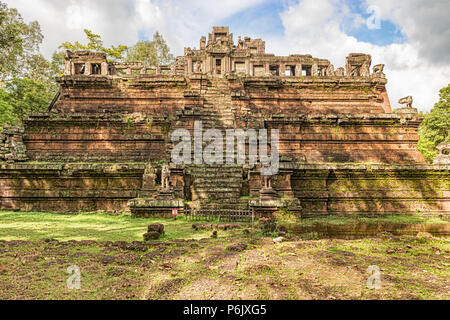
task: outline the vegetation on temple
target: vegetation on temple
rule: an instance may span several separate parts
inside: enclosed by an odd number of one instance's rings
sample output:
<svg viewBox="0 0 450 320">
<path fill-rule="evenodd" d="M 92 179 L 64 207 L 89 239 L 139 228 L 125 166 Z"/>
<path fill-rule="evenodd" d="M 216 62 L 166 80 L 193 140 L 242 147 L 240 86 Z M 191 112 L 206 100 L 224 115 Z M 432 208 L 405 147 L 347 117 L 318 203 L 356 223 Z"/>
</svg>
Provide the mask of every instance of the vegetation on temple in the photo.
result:
<svg viewBox="0 0 450 320">
<path fill-rule="evenodd" d="M 94 33 L 88 29 L 84 29 L 84 32 L 89 42 L 85 45 L 77 41 L 73 43 L 69 42 L 65 42 L 60 45 L 58 49 L 63 49 L 62 51 L 58 51 L 54 53 L 54 58 L 59 59 L 57 60 L 61 62 L 62 67 L 64 63 L 64 54 L 65 50 L 77 51 L 86 50 L 106 53 L 111 61 L 120 61 L 124 60 L 128 47 L 124 45 L 112 46 L 108 48 L 103 46 L 103 41 L 100 35 Z"/>
<path fill-rule="evenodd" d="M 166 65 L 171 64 L 174 60 L 174 56 L 170 52 L 170 50 L 161 34 L 157 32 L 154 33 L 152 41 L 141 41 L 137 42 L 134 46 L 128 48 L 126 59 L 126 61 L 139 61 L 146 65 L 153 66 L 162 65 Z"/>
<path fill-rule="evenodd" d="M 439 100 L 421 124 L 418 131 L 420 138 L 418 145 L 419 149 L 428 161 L 432 161 L 438 153 L 436 146 L 443 142 L 450 142 L 450 84 L 448 86 L 440 90 Z"/>
<path fill-rule="evenodd" d="M 17 9 L 8 7 L 5 3 L 0 2 L 0 130 L 6 126 L 20 124 L 24 118 L 31 112 L 44 112 L 59 89 L 54 79 L 64 71 L 64 56 L 65 50 L 87 50 L 105 52 L 111 61 L 133 61 L 138 60 L 151 65 L 160 65 L 172 63 L 174 59 L 162 35 L 156 32 L 153 37 L 153 41 L 140 41 L 130 48 L 124 45 L 105 47 L 101 36 L 87 29 L 84 30 L 88 42 L 84 44 L 78 41 L 62 43 L 54 53 L 51 60 L 47 60 L 38 50 L 44 38 L 39 24 L 36 20 L 26 24 Z"/>
<path fill-rule="evenodd" d="M 27 24 L 23 20 L 20 14 L 16 9 L 7 7 L 6 4 L 0 2 L 0 128 L 8 125 L 12 125 L 20 123 L 23 117 L 32 111 L 44 111 L 57 90 L 57 85 L 54 80 L 57 73 L 57 69 L 51 62 L 46 60 L 39 52 L 39 47 L 43 40 L 43 36 L 38 22 L 34 21 Z"/>
</svg>

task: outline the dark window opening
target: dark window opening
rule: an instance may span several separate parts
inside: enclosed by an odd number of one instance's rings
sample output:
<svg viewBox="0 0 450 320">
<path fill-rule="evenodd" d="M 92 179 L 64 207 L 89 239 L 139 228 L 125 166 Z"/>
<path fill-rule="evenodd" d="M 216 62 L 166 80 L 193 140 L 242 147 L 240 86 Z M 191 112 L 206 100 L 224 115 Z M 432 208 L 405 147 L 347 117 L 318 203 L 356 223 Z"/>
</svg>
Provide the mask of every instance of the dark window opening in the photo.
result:
<svg viewBox="0 0 450 320">
<path fill-rule="evenodd" d="M 318 76 L 326 76 L 326 68 L 322 67 L 319 67 L 318 70 Z"/>
<path fill-rule="evenodd" d="M 355 66 L 357 67 L 354 67 L 352 74 L 354 76 L 360 76 L 360 66 Z"/>
<path fill-rule="evenodd" d="M 228 33 L 215 33 L 215 41 L 216 41 L 222 38 L 226 38 L 227 34 Z"/>
<path fill-rule="evenodd" d="M 285 72 L 285 76 L 295 76 L 295 66 L 286 66 Z"/>
<path fill-rule="evenodd" d="M 108 74 L 110 75 L 114 75 L 116 74 L 114 66 L 109 65 L 108 68 Z"/>
<path fill-rule="evenodd" d="M 75 74 L 84 74 L 85 72 L 85 64 L 81 63 L 76 63 L 74 64 Z"/>
<path fill-rule="evenodd" d="M 96 75 L 101 74 L 101 64 L 100 64 L 95 63 L 91 64 L 91 74 Z"/>
<path fill-rule="evenodd" d="M 279 66 L 277 65 L 271 65 L 269 68 L 269 70 L 271 74 L 271 75 L 275 76 L 279 76 Z"/>
<path fill-rule="evenodd" d="M 311 76 L 312 72 L 310 71 L 312 71 L 312 67 L 310 66 L 302 66 L 302 76 Z"/>
<path fill-rule="evenodd" d="M 216 74 L 221 74 L 221 59 L 216 59 Z"/>
</svg>

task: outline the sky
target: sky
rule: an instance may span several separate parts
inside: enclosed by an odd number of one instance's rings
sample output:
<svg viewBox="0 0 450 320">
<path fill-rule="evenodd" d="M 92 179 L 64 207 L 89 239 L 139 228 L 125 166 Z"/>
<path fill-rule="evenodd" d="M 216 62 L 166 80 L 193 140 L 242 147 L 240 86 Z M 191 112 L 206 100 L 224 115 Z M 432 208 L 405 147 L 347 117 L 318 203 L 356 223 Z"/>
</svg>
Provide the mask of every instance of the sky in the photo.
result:
<svg viewBox="0 0 450 320">
<path fill-rule="evenodd" d="M 315 57 L 327 59 L 337 68 L 345 65 L 345 57 L 353 51 L 372 54 L 372 65 L 385 64 L 384 71 L 388 79 L 387 88 L 392 107 L 399 107 L 397 102 L 402 96 L 413 95 L 413 106 L 424 112 L 429 111 L 438 99 L 439 89 L 450 84 L 450 1 L 446 0 L 274 0 L 69 0 L 0 0 L 18 9 L 25 21 L 38 20 L 45 37 L 40 50 L 48 59 L 61 43 L 67 41 L 84 41 L 84 27 L 101 35 L 106 46 L 119 44 L 132 45 L 139 40 L 151 40 L 153 33 L 158 30 L 165 38 L 174 56 L 183 55 L 183 47 L 199 47 L 199 40 L 202 35 L 207 36 L 213 26 L 229 26 L 236 42 L 238 35 L 266 40 L 266 52 L 278 55 L 301 54 L 311 54 Z"/>
</svg>

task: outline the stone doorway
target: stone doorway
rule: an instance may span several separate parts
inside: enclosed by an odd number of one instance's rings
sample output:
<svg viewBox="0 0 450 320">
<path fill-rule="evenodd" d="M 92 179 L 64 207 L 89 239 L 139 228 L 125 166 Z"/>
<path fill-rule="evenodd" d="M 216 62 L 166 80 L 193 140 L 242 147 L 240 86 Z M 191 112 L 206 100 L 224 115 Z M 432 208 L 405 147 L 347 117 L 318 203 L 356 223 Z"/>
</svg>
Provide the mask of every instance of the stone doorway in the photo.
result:
<svg viewBox="0 0 450 320">
<path fill-rule="evenodd" d="M 222 59 L 218 58 L 215 59 L 214 74 L 217 75 L 221 75 L 222 73 Z"/>
</svg>

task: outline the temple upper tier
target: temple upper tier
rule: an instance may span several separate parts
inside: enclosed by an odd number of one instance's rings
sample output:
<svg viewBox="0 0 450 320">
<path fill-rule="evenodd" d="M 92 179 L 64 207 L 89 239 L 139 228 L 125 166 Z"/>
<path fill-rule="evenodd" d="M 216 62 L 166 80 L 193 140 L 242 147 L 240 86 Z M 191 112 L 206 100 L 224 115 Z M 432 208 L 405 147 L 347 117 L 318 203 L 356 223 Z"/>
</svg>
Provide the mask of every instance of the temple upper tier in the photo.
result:
<svg viewBox="0 0 450 320">
<path fill-rule="evenodd" d="M 105 54 L 86 51 L 73 52 L 67 51 L 66 56 L 65 75 L 83 74 L 88 75 L 128 75 L 139 74 L 160 75 L 158 74 L 177 75 L 206 74 L 212 76 L 241 75 L 259 77 L 269 76 L 290 77 L 369 77 L 386 79 L 383 73 L 384 65 L 380 64 L 373 67 L 373 72 L 370 71 L 371 59 L 370 54 L 352 53 L 347 56 L 345 67 L 334 68 L 328 59 L 315 58 L 308 54 L 295 54 L 287 56 L 277 56 L 265 52 L 265 41 L 248 37 L 243 38 L 239 37 L 236 45 L 233 40 L 233 34 L 229 33 L 229 27 L 213 27 L 212 33 L 208 34 L 208 40 L 203 36 L 200 40 L 200 49 L 184 48 L 184 56 L 177 57 L 175 62 L 169 66 L 147 66 L 139 62 L 115 63 L 108 63 Z"/>
</svg>

